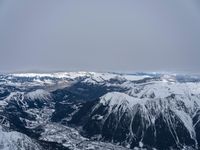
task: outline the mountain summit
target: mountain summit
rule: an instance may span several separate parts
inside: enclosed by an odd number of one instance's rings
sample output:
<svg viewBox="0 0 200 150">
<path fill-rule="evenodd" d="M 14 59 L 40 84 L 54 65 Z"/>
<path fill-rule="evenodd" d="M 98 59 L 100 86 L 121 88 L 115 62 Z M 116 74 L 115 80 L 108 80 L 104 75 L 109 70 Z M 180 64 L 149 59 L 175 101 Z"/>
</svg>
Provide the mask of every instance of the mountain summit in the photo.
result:
<svg viewBox="0 0 200 150">
<path fill-rule="evenodd" d="M 57 73 L 21 73 L 0 75 L 0 137 L 6 137 L 0 139 L 0 149 L 50 149 L 80 149 L 109 150 L 114 149 L 118 150 L 135 149 L 155 149 L 162 150 L 175 149 L 179 150 L 186 149 L 200 149 L 200 77 L 196 76 L 162 73 L 138 73 L 130 74 L 108 73 L 86 72 L 59 72 Z"/>
</svg>

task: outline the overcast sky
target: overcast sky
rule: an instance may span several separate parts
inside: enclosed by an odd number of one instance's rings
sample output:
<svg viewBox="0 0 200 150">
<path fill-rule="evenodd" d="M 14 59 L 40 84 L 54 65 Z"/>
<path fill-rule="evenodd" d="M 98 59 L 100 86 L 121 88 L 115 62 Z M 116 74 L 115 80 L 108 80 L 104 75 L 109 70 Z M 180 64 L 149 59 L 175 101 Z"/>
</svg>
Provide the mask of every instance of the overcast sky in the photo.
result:
<svg viewBox="0 0 200 150">
<path fill-rule="evenodd" d="M 200 0 L 194 0 L 120 0 L 40 0 L 0 0 L 0 72 L 38 71 L 120 71 L 132 72 L 143 71 L 176 71 L 200 73 Z"/>
</svg>

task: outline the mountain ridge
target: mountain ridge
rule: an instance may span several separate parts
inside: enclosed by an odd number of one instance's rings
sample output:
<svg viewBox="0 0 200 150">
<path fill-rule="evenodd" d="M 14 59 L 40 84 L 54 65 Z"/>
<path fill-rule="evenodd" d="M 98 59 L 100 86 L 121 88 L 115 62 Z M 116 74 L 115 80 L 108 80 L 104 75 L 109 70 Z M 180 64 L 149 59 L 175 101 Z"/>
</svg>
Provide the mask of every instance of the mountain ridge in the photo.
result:
<svg viewBox="0 0 200 150">
<path fill-rule="evenodd" d="M 101 149 L 102 145 L 106 149 L 132 149 L 136 148 L 145 149 L 182 149 L 186 148 L 195 149 L 199 149 L 200 139 L 200 108 L 200 77 L 194 76 L 175 74 L 149 73 L 124 74 L 112 73 L 80 72 L 63 72 L 61 73 L 44 74 L 32 73 L 14 74 L 0 75 L 0 114 L 1 126 L 4 126 L 10 130 L 20 132 L 35 140 L 41 147 L 46 148 L 49 142 L 49 149 L 53 148 L 62 149 L 84 149 L 88 148 L 95 149 Z M 60 127 L 65 134 L 59 134 L 60 130 Z M 55 139 L 50 135 L 56 134 Z M 82 144 L 76 143 L 80 140 Z M 66 142 L 65 138 L 69 139 Z M 73 136 L 74 132 L 76 136 Z"/>
</svg>

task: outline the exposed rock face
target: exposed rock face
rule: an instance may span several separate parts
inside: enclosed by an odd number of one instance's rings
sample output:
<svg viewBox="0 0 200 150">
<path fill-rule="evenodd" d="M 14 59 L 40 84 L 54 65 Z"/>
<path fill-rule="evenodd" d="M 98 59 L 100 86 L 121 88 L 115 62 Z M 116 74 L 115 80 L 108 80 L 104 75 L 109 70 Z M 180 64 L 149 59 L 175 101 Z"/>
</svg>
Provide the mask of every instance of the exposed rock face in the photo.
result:
<svg viewBox="0 0 200 150">
<path fill-rule="evenodd" d="M 136 148 L 161 149 L 200 149 L 200 77 L 196 76 L 177 75 L 167 74 L 147 74 L 143 73 L 127 75 L 127 74 L 102 73 L 86 72 L 72 73 L 34 74 L 13 74 L 0 76 L 0 123 L 6 131 L 1 131 L 2 135 L 8 136 L 9 141 L 13 141 L 11 133 L 16 133 L 18 137 L 13 143 L 17 143 L 25 149 L 87 149 L 132 149 Z M 12 148 L 17 146 L 11 142 L 7 142 Z M 22 142 L 17 142 L 18 138 Z M 0 144 L 6 141 L 2 141 Z"/>
<path fill-rule="evenodd" d="M 3 150 L 42 150 L 42 148 L 33 140 L 24 134 L 14 131 L 7 131 L 3 128 L 2 127 L 1 125 L 0 127 L 0 149 Z"/>
</svg>

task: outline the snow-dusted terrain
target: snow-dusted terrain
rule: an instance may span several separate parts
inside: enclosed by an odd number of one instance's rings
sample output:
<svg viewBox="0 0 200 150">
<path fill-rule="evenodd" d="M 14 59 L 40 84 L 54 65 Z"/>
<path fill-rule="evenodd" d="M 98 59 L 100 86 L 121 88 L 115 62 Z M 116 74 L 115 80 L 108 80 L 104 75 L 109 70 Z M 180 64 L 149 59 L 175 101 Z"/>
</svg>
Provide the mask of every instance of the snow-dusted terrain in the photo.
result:
<svg viewBox="0 0 200 150">
<path fill-rule="evenodd" d="M 42 148 L 33 140 L 24 134 L 14 131 L 6 131 L 1 125 L 0 127 L 0 149 L 3 150 L 42 150 Z"/>
<path fill-rule="evenodd" d="M 140 73 L 130 74 L 108 73 L 82 72 L 60 72 L 58 73 L 28 73 L 8 74 L 0 75 L 0 149 L 62 149 L 89 149 L 110 150 L 115 149 L 119 150 L 128 149 L 200 149 L 200 77 L 196 76 L 182 75 L 166 73 Z"/>
</svg>

